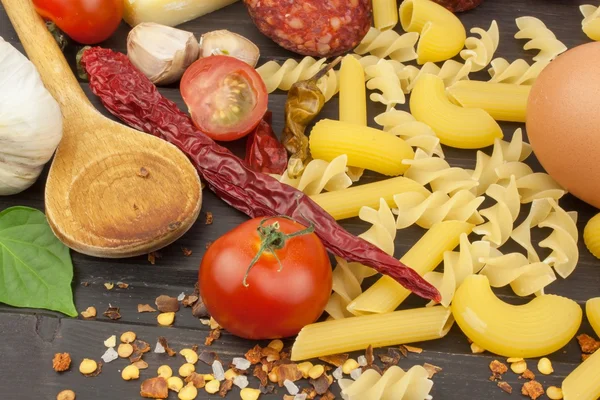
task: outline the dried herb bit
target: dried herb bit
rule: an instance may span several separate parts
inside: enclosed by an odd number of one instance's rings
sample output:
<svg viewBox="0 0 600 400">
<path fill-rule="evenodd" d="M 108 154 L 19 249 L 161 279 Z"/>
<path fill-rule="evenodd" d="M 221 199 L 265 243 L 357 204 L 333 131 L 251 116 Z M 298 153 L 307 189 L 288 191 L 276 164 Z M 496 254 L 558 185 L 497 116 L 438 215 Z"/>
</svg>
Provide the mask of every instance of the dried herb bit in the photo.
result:
<svg viewBox="0 0 600 400">
<path fill-rule="evenodd" d="M 56 353 L 53 359 L 53 369 L 57 372 L 62 372 L 66 371 L 70 368 L 71 362 L 71 358 L 69 353 Z"/>
<path fill-rule="evenodd" d="M 138 304 L 137 308 L 138 312 L 139 313 L 150 312 L 154 312 L 158 311 L 148 304 Z"/>
<path fill-rule="evenodd" d="M 259 345 L 255 345 L 255 347 L 249 350 L 245 353 L 245 358 L 253 365 L 259 363 L 262 357 L 262 349 Z"/>
<path fill-rule="evenodd" d="M 404 358 L 408 357 L 408 351 L 404 345 L 400 345 L 398 349 Z"/>
<path fill-rule="evenodd" d="M 156 261 L 156 259 L 160 259 L 162 256 L 160 252 L 156 251 L 148 254 L 148 261 L 153 265 L 155 265 Z"/>
<path fill-rule="evenodd" d="M 149 343 L 146 342 L 138 339 L 137 339 L 132 343 L 133 351 L 133 352 L 129 358 L 130 362 L 134 363 L 140 361 L 145 353 L 149 352 L 151 349 Z"/>
<path fill-rule="evenodd" d="M 192 382 L 191 383 L 198 389 L 204 388 L 206 384 L 206 382 L 203 374 L 199 374 L 195 372 L 192 372 L 192 374 L 185 378 L 185 382 L 188 383 Z"/>
<path fill-rule="evenodd" d="M 535 375 L 531 370 L 527 369 L 523 373 L 520 378 L 522 377 L 522 378 L 530 380 L 534 380 L 535 379 Z"/>
<path fill-rule="evenodd" d="M 504 381 L 502 381 L 497 383 L 497 386 L 505 392 L 511 394 L 512 392 L 512 386 L 506 382 Z"/>
<path fill-rule="evenodd" d="M 205 223 L 207 225 L 211 225 L 213 222 L 213 216 L 212 212 L 206 212 L 206 216 Z"/>
<path fill-rule="evenodd" d="M 336 398 L 334 394 L 332 392 L 328 391 L 319 399 L 322 400 L 334 400 Z"/>
<path fill-rule="evenodd" d="M 373 346 L 371 345 L 369 345 L 365 352 L 365 357 L 367 362 L 367 366 L 372 366 L 374 361 Z"/>
<path fill-rule="evenodd" d="M 528 396 L 533 400 L 535 400 L 544 394 L 545 392 L 542 385 L 538 382 L 534 380 L 527 382 L 523 385 L 521 392 L 523 395 Z"/>
<path fill-rule="evenodd" d="M 171 297 L 166 295 L 161 295 L 156 298 L 155 303 L 159 311 L 163 313 L 170 312 L 178 312 L 180 307 L 179 301 L 175 297 Z"/>
<path fill-rule="evenodd" d="M 162 377 L 154 377 L 146 380 L 142 382 L 140 392 L 141 397 L 145 398 L 158 399 L 167 399 L 169 394 L 167 380 Z"/>
<path fill-rule="evenodd" d="M 408 352 L 413 353 L 420 354 L 424 351 L 422 350 L 424 349 L 420 348 L 407 345 L 404 345 L 404 346 Z"/>
<path fill-rule="evenodd" d="M 112 320 L 117 320 L 121 318 L 120 309 L 119 307 L 114 307 L 109 304 L 109 306 L 105 312 L 102 314 Z"/>
<path fill-rule="evenodd" d="M 127 289 L 130 285 L 128 283 L 122 282 L 117 282 L 117 284 L 118 288 L 123 289 Z"/>
<path fill-rule="evenodd" d="M 140 177 L 145 178 L 149 177 L 149 172 L 146 167 L 141 167 L 137 174 Z"/>
<path fill-rule="evenodd" d="M 380 361 L 384 364 L 384 368 L 387 369 L 392 366 L 394 365 L 398 365 L 399 362 L 402 357 L 402 355 L 399 350 L 392 348 L 388 348 L 387 353 L 388 354 L 378 354 Z"/>
<path fill-rule="evenodd" d="M 348 360 L 349 356 L 349 354 L 338 354 L 334 355 L 327 356 L 321 357 L 319 357 L 319 360 L 323 361 L 336 367 L 340 367 L 341 366 Z"/>
<path fill-rule="evenodd" d="M 265 384 L 264 386 L 261 382 L 261 384 L 259 387 L 260 392 L 263 394 L 270 394 L 274 392 L 275 391 L 275 387 L 276 386 L 268 384 L 270 385 Z"/>
<path fill-rule="evenodd" d="M 261 387 L 266 387 L 268 383 L 268 376 L 267 372 L 263 369 L 261 365 L 256 365 L 253 371 L 253 376 L 259 379 L 260 383 L 261 383 Z"/>
<path fill-rule="evenodd" d="M 190 307 L 194 305 L 199 299 L 199 297 L 195 295 L 185 295 L 181 303 L 184 307 Z"/>
<path fill-rule="evenodd" d="M 204 318 L 209 317 L 208 311 L 207 310 L 202 299 L 198 298 L 196 302 L 193 304 L 192 311 L 192 315 L 197 318 Z"/>
<path fill-rule="evenodd" d="M 581 349 L 582 352 L 586 354 L 592 354 L 597 350 L 600 348 L 600 341 L 596 341 L 595 339 L 590 336 L 586 334 L 582 334 L 577 336 L 577 340 Z"/>
<path fill-rule="evenodd" d="M 429 379 L 433 378 L 434 375 L 442 371 L 442 368 L 438 366 L 433 365 L 428 363 L 425 363 L 423 366 L 426 371 L 427 371 L 429 375 Z"/>
<path fill-rule="evenodd" d="M 224 398 L 231 389 L 232 389 L 233 385 L 233 381 L 231 379 L 227 379 L 223 381 L 220 386 L 219 393 L 218 391 L 219 396 Z"/>
<path fill-rule="evenodd" d="M 508 367 L 504 364 L 501 362 L 497 360 L 493 360 L 489 365 L 489 367 L 492 372 L 492 376 L 490 376 L 489 380 L 492 381 L 502 380 L 502 374 L 506 373 L 508 371 Z"/>
<path fill-rule="evenodd" d="M 169 347 L 168 342 L 166 338 L 162 336 L 161 335 L 158 339 L 159 344 L 164 348 L 166 353 L 171 357 L 175 356 L 177 354 L 173 349 Z"/>
<path fill-rule="evenodd" d="M 214 361 L 219 359 L 217 353 L 210 351 L 203 350 L 199 355 L 199 360 L 210 366 L 214 363 Z"/>
<path fill-rule="evenodd" d="M 140 360 L 133 363 L 131 364 L 140 369 L 140 370 L 147 369 L 149 365 L 148 364 L 147 362 L 143 360 Z"/>
<path fill-rule="evenodd" d="M 192 255 L 193 251 L 185 247 L 182 247 L 182 251 L 184 255 L 184 256 L 188 257 Z"/>
<path fill-rule="evenodd" d="M 206 338 L 205 341 L 205 345 L 208 346 L 212 345 L 212 343 L 216 340 L 220 338 L 221 334 L 221 329 L 219 328 L 215 328 L 217 329 L 212 329 L 209 334 Z"/>
<path fill-rule="evenodd" d="M 283 364 L 274 367 L 272 371 L 277 376 L 278 382 L 279 387 L 283 387 L 283 383 L 285 380 L 289 380 L 293 382 L 297 381 L 303 378 L 302 372 L 298 368 L 297 364 Z"/>
<path fill-rule="evenodd" d="M 322 395 L 326 393 L 331 385 L 331 383 L 326 374 L 322 374 L 319 378 L 315 379 L 310 379 L 309 382 L 314 388 L 316 393 L 319 395 Z"/>
</svg>

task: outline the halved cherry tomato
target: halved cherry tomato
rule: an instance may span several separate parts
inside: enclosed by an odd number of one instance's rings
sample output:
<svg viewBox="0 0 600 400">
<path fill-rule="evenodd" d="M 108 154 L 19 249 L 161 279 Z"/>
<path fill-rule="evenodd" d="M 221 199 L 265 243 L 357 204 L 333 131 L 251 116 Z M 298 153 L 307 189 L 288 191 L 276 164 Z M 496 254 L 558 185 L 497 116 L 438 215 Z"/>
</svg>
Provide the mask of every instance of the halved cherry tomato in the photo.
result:
<svg viewBox="0 0 600 400">
<path fill-rule="evenodd" d="M 43 17 L 52 21 L 71 38 L 76 41 L 83 44 L 97 44 L 107 39 L 115 32 L 119 25 L 123 16 L 123 0 L 33 0 L 34 5 L 38 13 Z"/>
<path fill-rule="evenodd" d="M 217 240 L 210 246 L 203 258 L 199 272 L 199 290 L 208 312 L 223 328 L 240 337 L 257 340 L 287 337 L 297 334 L 305 325 L 315 322 L 323 312 L 331 293 L 332 285 L 332 274 L 330 261 L 322 242 L 315 234 L 304 231 L 306 227 L 294 221 L 280 217 L 266 219 L 255 218 L 240 225 Z M 274 253 L 268 250 L 263 252 L 248 271 L 261 246 L 271 238 Z M 303 233 L 296 236 L 279 241 L 277 231 L 284 234 Z"/>
<path fill-rule="evenodd" d="M 232 57 L 219 55 L 199 59 L 187 69 L 182 78 L 180 86 L 181 94 L 189 110 L 195 125 L 203 132 L 215 140 L 226 141 L 236 140 L 246 135 L 256 127 L 267 110 L 268 102 L 268 96 L 265 84 L 256 70 L 244 62 Z"/>
</svg>

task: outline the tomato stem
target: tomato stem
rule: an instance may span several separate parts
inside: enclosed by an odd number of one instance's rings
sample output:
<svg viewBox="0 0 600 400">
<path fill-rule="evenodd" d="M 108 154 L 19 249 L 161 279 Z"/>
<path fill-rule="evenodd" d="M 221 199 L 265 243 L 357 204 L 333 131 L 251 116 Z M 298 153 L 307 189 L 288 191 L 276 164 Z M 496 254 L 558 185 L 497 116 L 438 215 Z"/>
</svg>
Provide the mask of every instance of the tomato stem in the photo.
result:
<svg viewBox="0 0 600 400">
<path fill-rule="evenodd" d="M 251 262 L 244 276 L 243 283 L 244 287 L 248 287 L 247 279 L 251 270 L 261 257 L 265 251 L 272 253 L 279 265 L 278 273 L 283 269 L 283 265 L 276 253 L 276 251 L 284 248 L 288 239 L 295 237 L 310 234 L 314 232 L 314 225 L 311 223 L 309 227 L 289 234 L 283 233 L 280 229 L 280 225 L 278 221 L 276 221 L 270 225 L 265 226 L 266 222 L 274 218 L 283 218 L 298 222 L 291 218 L 286 216 L 280 216 L 276 217 L 271 217 L 263 219 L 258 226 L 257 230 L 261 239 L 261 245 L 257 253 Z"/>
</svg>

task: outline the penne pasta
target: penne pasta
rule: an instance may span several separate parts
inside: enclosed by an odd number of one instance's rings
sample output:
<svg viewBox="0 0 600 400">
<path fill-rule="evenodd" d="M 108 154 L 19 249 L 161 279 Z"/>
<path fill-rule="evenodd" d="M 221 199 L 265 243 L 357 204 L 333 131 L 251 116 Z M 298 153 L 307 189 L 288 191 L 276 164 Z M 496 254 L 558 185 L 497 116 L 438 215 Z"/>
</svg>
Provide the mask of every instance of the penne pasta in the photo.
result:
<svg viewBox="0 0 600 400">
<path fill-rule="evenodd" d="M 380 198 L 383 198 L 390 207 L 395 207 L 394 195 L 407 192 L 422 194 L 424 196 L 429 196 L 430 192 L 422 185 L 410 179 L 403 177 L 395 177 L 384 180 L 352 187 L 342 190 L 338 190 L 334 192 L 326 192 L 312 196 L 310 198 L 337 220 L 355 217 L 359 215 L 359 211 L 364 206 L 374 208 L 378 208 Z"/>
<path fill-rule="evenodd" d="M 342 61 L 340 71 L 339 106 L 339 118 L 341 121 L 367 126 L 367 121 L 366 90 L 365 85 L 365 75 L 363 67 L 357 59 L 351 55 L 346 55 Z"/>
<path fill-rule="evenodd" d="M 471 340 L 492 353 L 507 357 L 533 358 L 548 355 L 562 348 L 574 337 L 581 324 L 582 318 L 582 309 L 575 301 L 557 295 L 541 295 L 525 305 L 516 306 L 503 302 L 492 292 L 488 278 L 482 275 L 470 275 L 456 291 L 451 308 L 457 323 L 465 335 Z"/>
<path fill-rule="evenodd" d="M 373 0 L 373 11 L 374 25 L 376 29 L 383 31 L 388 30 L 393 28 L 397 25 L 398 21 L 397 3 L 396 0 Z"/>
<path fill-rule="evenodd" d="M 340 155 L 344 154 L 348 155 L 348 165 L 371 170 L 390 176 L 396 176 L 401 174 L 409 167 L 401 162 L 407 159 L 411 159 L 415 156 L 412 148 L 401 139 L 395 136 L 377 129 L 334 120 L 324 119 L 315 124 L 311 132 L 309 140 L 311 154 L 314 158 L 329 161 Z"/>
<path fill-rule="evenodd" d="M 480 108 L 464 108 L 452 103 L 447 96 L 443 80 L 437 76 L 425 74 L 417 82 L 413 90 L 410 100 L 410 111 L 416 119 L 430 126 L 435 132 L 442 144 L 452 147 L 467 149 L 476 149 L 493 145 L 495 139 L 500 139 L 504 136 L 499 125 L 487 112 Z"/>
<path fill-rule="evenodd" d="M 456 221 L 445 221 L 436 224 L 424 234 L 421 238 L 401 259 L 403 263 L 411 267 L 422 276 L 434 270 L 442 260 L 445 252 L 453 250 L 459 243 L 461 233 L 469 234 L 474 227 L 471 223 Z M 360 315 L 376 313 L 386 313 L 394 310 L 412 293 L 391 278 L 384 276 L 362 294 L 349 304 L 348 310 L 355 315 Z"/>
<path fill-rule="evenodd" d="M 600 337 L 600 297 L 589 299 L 586 303 L 586 315 L 591 326 L 595 332 L 598 337 Z"/>
<path fill-rule="evenodd" d="M 470 80 L 466 80 L 457 82 L 446 90 L 450 99 L 456 104 L 466 108 L 477 108 L 482 109 L 488 113 L 497 121 L 525 122 L 527 102 L 531 88 L 529 85 L 520 85 L 504 83 L 494 83 Z"/>
<path fill-rule="evenodd" d="M 447 60 L 459 54 L 465 43 L 466 37 L 466 32 L 464 27 L 460 20 L 451 12 L 442 6 L 430 0 L 405 0 L 400 7 L 400 19 L 402 27 L 406 32 L 417 32 L 421 35 L 417 48 L 417 63 L 422 64 L 429 62 L 435 62 Z"/>
<path fill-rule="evenodd" d="M 597 351 L 587 359 L 565 378 L 562 385 L 563 396 L 564 400 L 597 400 L 600 396 L 600 379 L 598 379 L 598 371 L 600 371 L 600 351 Z"/>
<path fill-rule="evenodd" d="M 365 349 L 371 345 L 375 347 L 380 347 L 432 340 L 442 338 L 447 334 L 454 322 L 450 310 L 440 306 L 440 307 L 419 308 L 399 311 L 377 315 L 372 315 L 333 320 L 307 325 L 300 331 L 292 348 L 291 359 L 296 361 Z"/>
</svg>

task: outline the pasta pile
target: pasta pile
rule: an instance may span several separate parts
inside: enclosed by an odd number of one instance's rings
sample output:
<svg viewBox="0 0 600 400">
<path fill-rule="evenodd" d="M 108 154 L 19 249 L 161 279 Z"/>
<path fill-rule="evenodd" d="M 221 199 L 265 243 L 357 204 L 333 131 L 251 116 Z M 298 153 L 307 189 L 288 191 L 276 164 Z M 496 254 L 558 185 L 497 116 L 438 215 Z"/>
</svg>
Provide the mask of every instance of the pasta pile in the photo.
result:
<svg viewBox="0 0 600 400">
<path fill-rule="evenodd" d="M 583 5 L 579 7 L 584 18 L 582 21 L 582 29 L 585 34 L 591 39 L 595 41 L 600 41 L 600 8 L 592 5 Z"/>
<path fill-rule="evenodd" d="M 526 39 L 530 40 L 523 46 L 524 50 L 539 50 L 539 53 L 533 57 L 533 61 L 550 61 L 554 59 L 560 54 L 566 51 L 567 47 L 560 41 L 556 37 L 552 31 L 548 29 L 542 21 L 534 17 L 520 17 L 515 20 L 519 30 L 515 36 L 518 39 Z"/>
</svg>

